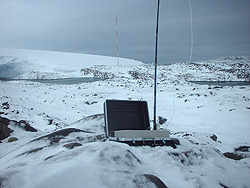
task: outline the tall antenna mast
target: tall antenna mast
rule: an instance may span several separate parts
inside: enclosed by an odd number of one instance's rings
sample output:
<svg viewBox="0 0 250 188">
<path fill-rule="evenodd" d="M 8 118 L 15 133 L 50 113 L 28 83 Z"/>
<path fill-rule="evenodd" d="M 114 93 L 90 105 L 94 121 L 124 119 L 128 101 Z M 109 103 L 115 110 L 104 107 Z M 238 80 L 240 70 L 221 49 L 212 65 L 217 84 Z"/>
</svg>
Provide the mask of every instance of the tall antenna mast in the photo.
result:
<svg viewBox="0 0 250 188">
<path fill-rule="evenodd" d="M 154 123 L 153 128 L 155 131 L 156 129 L 156 94 L 157 78 L 157 51 L 158 35 L 158 28 L 159 12 L 159 8 L 160 0 L 158 0 L 157 13 L 157 17 L 156 32 L 156 36 L 155 51 L 155 72 L 154 87 L 154 114 L 153 125 Z"/>
<path fill-rule="evenodd" d="M 118 73 L 118 78 L 119 76 L 119 54 L 118 41 L 118 28 L 117 19 L 117 15 L 116 17 L 116 37 L 117 51 L 117 59 Z"/>
</svg>

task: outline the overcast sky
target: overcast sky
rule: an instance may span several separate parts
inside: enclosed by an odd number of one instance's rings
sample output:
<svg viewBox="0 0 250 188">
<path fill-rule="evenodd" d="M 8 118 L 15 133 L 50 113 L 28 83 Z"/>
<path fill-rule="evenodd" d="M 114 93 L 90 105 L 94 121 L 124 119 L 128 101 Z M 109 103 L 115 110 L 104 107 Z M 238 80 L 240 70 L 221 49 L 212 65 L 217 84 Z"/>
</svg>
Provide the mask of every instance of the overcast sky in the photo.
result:
<svg viewBox="0 0 250 188">
<path fill-rule="evenodd" d="M 0 0 L 1 11 L 0 26 L 1 47 L 72 52 L 76 52 L 101 55 L 116 56 L 116 30 L 115 17 L 118 16 L 119 50 L 119 56 L 142 61 L 146 63 L 154 63 L 156 15 L 157 5 L 157 0 Z M 191 0 L 193 20 L 193 50 L 192 61 L 207 60 L 233 55 L 250 56 L 250 0 Z M 189 61 L 191 44 L 191 28 L 190 7 L 189 0 L 161 0 L 160 5 L 159 36 L 158 41 L 158 63 L 168 63 L 182 61 Z"/>
</svg>

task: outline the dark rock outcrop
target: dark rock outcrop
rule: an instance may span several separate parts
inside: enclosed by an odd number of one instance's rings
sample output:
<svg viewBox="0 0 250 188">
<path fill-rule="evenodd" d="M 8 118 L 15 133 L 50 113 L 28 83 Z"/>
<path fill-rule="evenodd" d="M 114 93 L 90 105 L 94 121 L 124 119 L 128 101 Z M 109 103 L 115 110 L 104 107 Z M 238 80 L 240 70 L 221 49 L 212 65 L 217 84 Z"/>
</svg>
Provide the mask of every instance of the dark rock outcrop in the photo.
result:
<svg viewBox="0 0 250 188">
<path fill-rule="evenodd" d="M 212 136 L 210 136 L 211 139 L 216 142 L 217 141 L 217 137 L 214 133 Z"/>
<path fill-rule="evenodd" d="M 157 188 L 167 188 L 167 187 L 157 176 L 149 174 L 144 174 L 145 177 L 149 180 L 156 185 Z"/>
<path fill-rule="evenodd" d="M 224 155 L 224 156 L 228 158 L 236 160 L 240 160 L 244 158 L 240 155 L 236 153 L 233 153 L 227 152 L 222 154 Z"/>
<path fill-rule="evenodd" d="M 176 138 L 171 138 L 172 143 L 175 145 L 180 145 L 180 141 Z"/>
<path fill-rule="evenodd" d="M 236 153 L 237 151 L 242 152 L 248 152 L 250 148 L 250 146 L 241 146 L 237 148 L 235 148 Z"/>
<path fill-rule="evenodd" d="M 167 118 L 166 118 L 159 116 L 158 117 L 158 121 L 160 125 L 165 124 L 163 123 L 167 122 Z"/>
<path fill-rule="evenodd" d="M 58 143 L 60 140 L 61 139 L 67 136 L 71 133 L 76 132 L 80 132 L 91 133 L 93 132 L 90 132 L 74 128 L 68 128 L 60 130 L 54 132 L 41 137 L 35 139 L 30 142 L 37 141 L 44 139 L 49 139 L 51 142 L 51 144 Z"/>
<path fill-rule="evenodd" d="M 6 118 L 0 116 L 0 140 L 2 140 L 10 136 L 10 133 L 14 131 L 12 130 L 11 130 L 8 126 L 10 122 L 10 120 Z"/>
<path fill-rule="evenodd" d="M 22 153 L 16 156 L 18 156 L 27 155 L 38 152 L 39 151 L 43 149 L 44 149 L 44 147 L 40 147 L 38 148 L 32 149 L 23 153 Z"/>
<path fill-rule="evenodd" d="M 2 102 L 2 108 L 5 109 L 9 109 L 10 106 L 8 102 L 4 102 L 3 104 Z"/>
<path fill-rule="evenodd" d="M 19 139 L 15 137 L 12 137 L 8 139 L 9 144 L 11 142 L 17 141 Z"/>
<path fill-rule="evenodd" d="M 33 132 L 37 132 L 37 130 L 31 126 L 30 126 L 28 122 L 24 120 L 21 120 L 18 122 L 19 126 L 20 127 L 27 131 Z"/>
<path fill-rule="evenodd" d="M 65 147 L 69 149 L 72 149 L 79 146 L 83 146 L 82 145 L 81 143 L 68 143 L 70 144 L 66 144 L 62 146 Z"/>
<path fill-rule="evenodd" d="M 15 126 L 19 127 L 24 130 L 27 131 L 33 132 L 37 132 L 37 130 L 31 126 L 30 125 L 27 121 L 23 120 L 18 121 L 7 119 L 9 118 L 1 117 L 0 115 L 0 140 L 2 140 L 10 136 L 10 133 L 14 131 L 12 130 L 7 126 L 10 124 L 13 126 Z"/>
</svg>

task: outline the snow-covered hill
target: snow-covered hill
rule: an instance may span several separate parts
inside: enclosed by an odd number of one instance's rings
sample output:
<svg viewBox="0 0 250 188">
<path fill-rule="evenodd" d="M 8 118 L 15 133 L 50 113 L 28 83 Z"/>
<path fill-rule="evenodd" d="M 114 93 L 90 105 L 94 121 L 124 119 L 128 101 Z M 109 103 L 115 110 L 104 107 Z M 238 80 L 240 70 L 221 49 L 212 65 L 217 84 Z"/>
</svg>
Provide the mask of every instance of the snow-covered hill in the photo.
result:
<svg viewBox="0 0 250 188">
<path fill-rule="evenodd" d="M 151 65 L 146 65 L 141 62 L 129 59 L 119 58 L 119 67 L 117 66 L 117 57 L 109 57 L 93 55 L 45 51 L 25 50 L 1 49 L 0 58 L 0 78 L 33 79 L 53 79 L 79 77 L 95 77 L 108 78 L 117 77 L 121 72 L 121 76 L 125 76 L 129 73 L 131 76 L 144 77 L 144 79 L 152 79 L 154 75 L 154 67 Z M 173 76 L 176 79 L 190 81 L 244 81 L 249 80 L 250 70 L 250 61 L 248 57 L 238 57 L 232 56 L 223 59 L 210 61 L 196 62 L 184 62 L 167 65 L 160 65 L 159 67 L 158 78 L 163 79 L 168 79 Z"/>
<path fill-rule="evenodd" d="M 117 63 L 117 58 L 113 57 L 93 55 L 82 54 L 72 53 L 54 52 L 48 51 L 24 50 L 10 49 L 1 49 L 0 58 L 0 77 L 16 78 L 27 79 L 50 79 L 59 78 L 80 77 L 85 75 L 82 69 L 91 67 L 100 66 L 109 66 L 114 71 L 118 72 Z M 120 66 L 133 65 L 138 65 L 143 63 L 138 61 L 121 58 L 120 57 L 119 62 Z"/>
<path fill-rule="evenodd" d="M 0 81 L 0 127 L 8 126 L 14 132 L 0 142 L 0 187 L 138 187 L 202 187 L 250 187 L 250 86 L 220 87 L 194 84 L 186 81 L 190 80 L 245 80 L 237 77 L 237 72 L 230 69 L 249 69 L 249 58 L 233 58 L 215 61 L 162 65 L 158 67 L 157 104 L 157 114 L 169 120 L 161 125 L 161 129 L 169 129 L 171 137 L 179 139 L 180 143 L 176 149 L 169 147 L 130 147 L 124 144 L 107 141 L 104 135 L 103 102 L 108 99 L 144 100 L 148 102 L 149 114 L 152 120 L 153 104 L 153 87 L 154 67 L 132 60 L 120 59 L 119 76 L 116 58 L 68 53 L 32 51 L 14 51 L 17 54 L 1 51 L 1 62 L 0 66 L 1 77 L 7 72 L 18 78 L 35 78 L 88 77 L 103 76 L 107 79 L 94 82 L 69 85 L 33 82 L 25 80 L 5 81 Z"/>
<path fill-rule="evenodd" d="M 199 62 L 185 63 L 187 62 L 178 63 L 171 65 L 171 70 L 177 71 L 176 77 L 177 75 L 180 79 L 183 78 L 186 80 L 193 81 L 245 81 L 249 81 L 250 71 L 250 61 L 248 57 L 231 57 L 233 56 L 219 60 L 207 61 Z"/>
</svg>

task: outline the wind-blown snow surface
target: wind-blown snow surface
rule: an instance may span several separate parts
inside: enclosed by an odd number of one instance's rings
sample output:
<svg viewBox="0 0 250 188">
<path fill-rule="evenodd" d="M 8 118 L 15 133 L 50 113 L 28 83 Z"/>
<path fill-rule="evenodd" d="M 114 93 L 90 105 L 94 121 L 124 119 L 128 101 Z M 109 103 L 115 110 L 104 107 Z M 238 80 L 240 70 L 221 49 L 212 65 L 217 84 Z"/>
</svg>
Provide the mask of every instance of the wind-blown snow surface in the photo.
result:
<svg viewBox="0 0 250 188">
<path fill-rule="evenodd" d="M 158 177 L 169 187 L 250 187 L 250 155 L 249 148 L 246 152 L 234 151 L 240 146 L 250 146 L 250 86 L 220 87 L 204 85 L 198 85 L 185 81 L 193 78 L 202 80 L 206 73 L 206 78 L 223 79 L 218 64 L 223 62 L 213 63 L 208 70 L 208 62 L 202 62 L 190 64 L 182 63 L 158 67 L 157 104 L 157 114 L 169 120 L 160 127 L 170 130 L 171 137 L 179 139 L 181 144 L 175 149 L 168 147 L 130 147 L 124 144 L 107 141 L 104 136 L 103 103 L 106 99 L 120 99 L 147 100 L 151 118 L 153 114 L 153 83 L 154 67 L 131 60 L 122 59 L 119 69 L 120 73 L 118 78 L 117 71 L 116 58 L 55 52 L 23 51 L 19 50 L 19 54 L 2 53 L 1 66 L 7 68 L 6 64 L 24 64 L 17 69 L 19 78 L 34 78 L 34 71 L 39 72 L 40 78 L 53 78 L 87 76 L 94 76 L 95 70 L 100 75 L 105 75 L 107 79 L 97 82 L 66 85 L 47 84 L 22 80 L 16 81 L 0 82 L 0 92 L 1 116 L 17 121 L 24 120 L 28 121 L 30 125 L 38 130 L 38 132 L 28 132 L 12 124 L 8 125 L 14 132 L 10 135 L 19 139 L 14 142 L 8 143 L 8 138 L 4 139 L 0 145 L 0 187 L 157 187 L 150 175 L 154 175 Z M 241 66 L 245 69 L 249 68 L 249 58 L 240 59 L 223 60 L 225 67 Z M 237 161 L 223 156 L 224 152 L 232 152 L 240 155 L 244 158 Z M 68 134 L 58 137 L 50 135 L 56 132 L 66 128 L 73 128 Z M 233 71 L 224 71 L 231 80 L 245 80 L 237 77 L 237 73 Z M 69 143 L 77 143 L 81 146 L 70 149 L 64 146 Z M 214 134 L 218 137 L 216 141 L 209 138 Z M 8 102 L 8 108 L 2 104 Z M 76 129 L 82 132 L 72 131 Z"/>
</svg>

